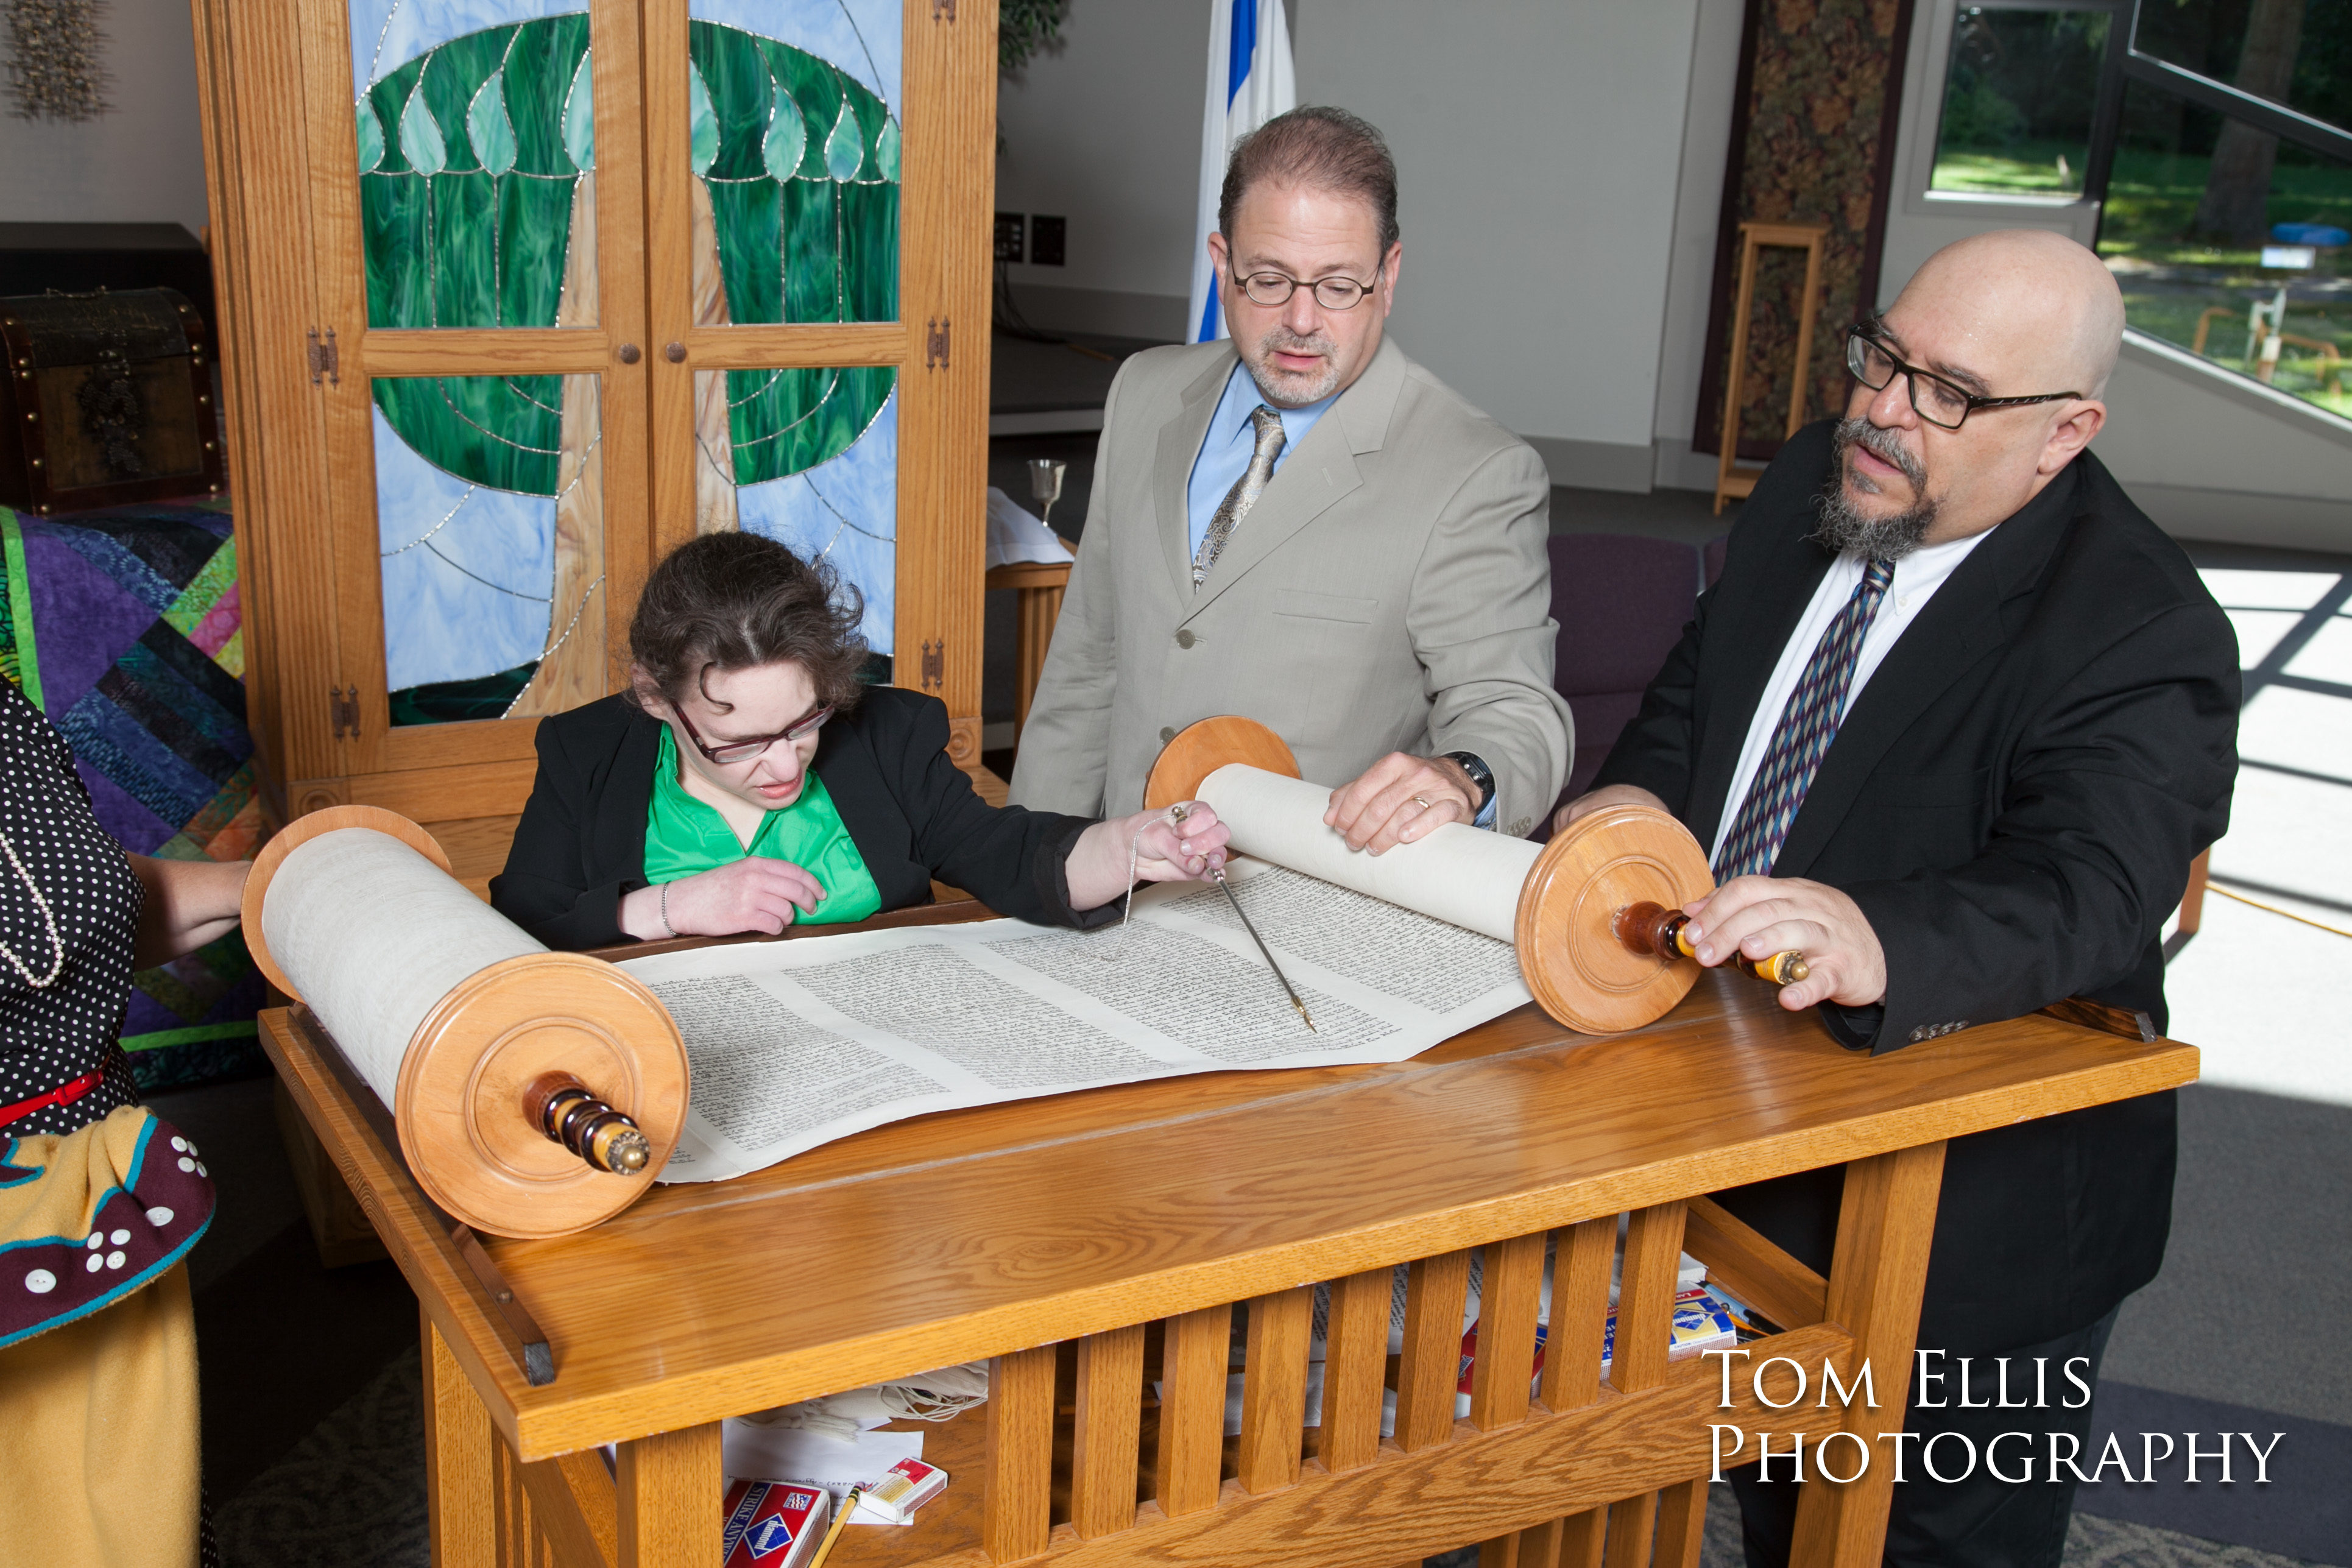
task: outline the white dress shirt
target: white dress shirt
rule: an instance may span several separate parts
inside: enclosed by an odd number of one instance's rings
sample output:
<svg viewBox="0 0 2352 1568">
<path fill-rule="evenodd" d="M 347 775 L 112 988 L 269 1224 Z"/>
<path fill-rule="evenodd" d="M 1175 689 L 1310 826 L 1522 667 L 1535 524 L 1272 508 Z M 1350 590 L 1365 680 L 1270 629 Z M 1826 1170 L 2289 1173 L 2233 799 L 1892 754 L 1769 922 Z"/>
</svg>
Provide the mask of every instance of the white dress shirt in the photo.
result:
<svg viewBox="0 0 2352 1568">
<path fill-rule="evenodd" d="M 1866 563 L 1860 553 L 1847 552 L 1832 563 L 1784 647 L 1750 721 L 1709 856 L 1713 861 L 1734 826 L 1782 713 L 1819 642 L 1863 580 Z M 1847 713 L 1869 679 L 1911 623 L 1965 558 L 1992 530 L 1986 530 L 1959 540 L 1920 548 L 1899 561 L 1863 644 L 1844 700 Z"/>
</svg>

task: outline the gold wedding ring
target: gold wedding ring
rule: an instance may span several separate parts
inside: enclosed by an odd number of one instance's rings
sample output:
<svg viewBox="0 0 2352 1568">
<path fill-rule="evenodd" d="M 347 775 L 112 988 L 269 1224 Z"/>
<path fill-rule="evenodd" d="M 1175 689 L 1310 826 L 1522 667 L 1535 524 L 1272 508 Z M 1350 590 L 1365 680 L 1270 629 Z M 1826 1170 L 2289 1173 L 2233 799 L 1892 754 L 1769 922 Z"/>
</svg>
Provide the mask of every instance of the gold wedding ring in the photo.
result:
<svg viewBox="0 0 2352 1568">
<path fill-rule="evenodd" d="M 1418 795 L 1412 797 L 1413 802 L 1424 810 L 1432 809 L 1432 803 L 1427 797 Z"/>
</svg>

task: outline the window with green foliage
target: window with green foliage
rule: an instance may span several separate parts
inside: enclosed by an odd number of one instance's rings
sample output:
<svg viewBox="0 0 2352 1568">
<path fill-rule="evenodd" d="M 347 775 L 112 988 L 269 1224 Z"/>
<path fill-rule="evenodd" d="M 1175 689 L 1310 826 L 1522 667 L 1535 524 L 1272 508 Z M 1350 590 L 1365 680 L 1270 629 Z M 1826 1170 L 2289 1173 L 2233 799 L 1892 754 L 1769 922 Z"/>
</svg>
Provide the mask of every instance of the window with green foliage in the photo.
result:
<svg viewBox="0 0 2352 1568">
<path fill-rule="evenodd" d="M 1963 6 L 1956 13 L 1929 194 L 2100 204 L 2097 249 L 2122 286 L 2129 328 L 2345 418 L 2352 412 L 2352 0 L 2078 0 L 2074 6 L 2001 4 Z"/>
<path fill-rule="evenodd" d="M 1937 191 L 2071 199 L 2082 195 L 2103 61 L 2114 17 L 2105 11 L 1965 7 L 1957 14 L 1930 188 Z"/>
<path fill-rule="evenodd" d="M 2129 326 L 2349 418 L 2352 412 L 2352 265 L 2347 265 L 2347 238 L 2352 236 L 2352 166 L 2135 82 L 2127 89 L 2097 248 L 2123 288 Z"/>
</svg>

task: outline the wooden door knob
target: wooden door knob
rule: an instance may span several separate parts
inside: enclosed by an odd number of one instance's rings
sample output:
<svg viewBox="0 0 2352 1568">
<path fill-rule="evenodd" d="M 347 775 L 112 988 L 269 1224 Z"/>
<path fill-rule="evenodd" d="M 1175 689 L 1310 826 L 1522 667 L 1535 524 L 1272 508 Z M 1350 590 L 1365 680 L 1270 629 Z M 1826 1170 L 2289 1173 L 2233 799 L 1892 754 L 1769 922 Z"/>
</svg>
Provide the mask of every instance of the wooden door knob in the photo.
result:
<svg viewBox="0 0 2352 1568">
<path fill-rule="evenodd" d="M 683 343 L 673 342 L 666 346 L 664 353 L 667 361 L 673 363 L 683 363 L 687 357 L 687 349 Z"/>
</svg>

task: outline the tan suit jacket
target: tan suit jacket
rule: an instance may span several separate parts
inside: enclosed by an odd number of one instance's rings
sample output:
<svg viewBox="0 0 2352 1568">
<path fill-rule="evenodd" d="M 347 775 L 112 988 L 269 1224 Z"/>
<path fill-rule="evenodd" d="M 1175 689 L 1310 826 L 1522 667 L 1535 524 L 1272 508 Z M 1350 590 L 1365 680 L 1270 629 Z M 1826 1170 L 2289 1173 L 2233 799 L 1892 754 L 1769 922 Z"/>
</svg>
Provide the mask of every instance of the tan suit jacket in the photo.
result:
<svg viewBox="0 0 2352 1568">
<path fill-rule="evenodd" d="M 1289 454 L 1196 594 L 1192 582 L 1186 494 L 1189 476 L 1236 357 L 1229 342 L 1151 349 L 1128 360 L 1109 393 L 1087 524 L 1039 688 L 1020 740 L 1011 799 L 1029 807 L 1092 816 L 1138 811 L 1150 763 L 1177 730 L 1203 717 L 1234 712 L 1263 721 L 1288 742 L 1307 780 L 1339 785 L 1388 752 L 1474 752 L 1495 772 L 1497 828 L 1522 837 L 1551 805 L 1568 772 L 1571 719 L 1551 684 L 1557 627 L 1549 615 L 1548 474 L 1534 452 L 1385 341 L 1370 365 Z"/>
</svg>

